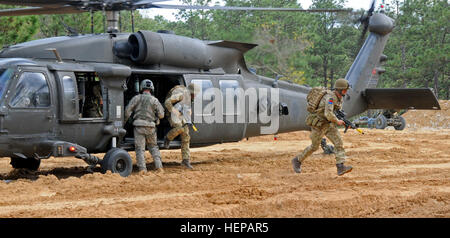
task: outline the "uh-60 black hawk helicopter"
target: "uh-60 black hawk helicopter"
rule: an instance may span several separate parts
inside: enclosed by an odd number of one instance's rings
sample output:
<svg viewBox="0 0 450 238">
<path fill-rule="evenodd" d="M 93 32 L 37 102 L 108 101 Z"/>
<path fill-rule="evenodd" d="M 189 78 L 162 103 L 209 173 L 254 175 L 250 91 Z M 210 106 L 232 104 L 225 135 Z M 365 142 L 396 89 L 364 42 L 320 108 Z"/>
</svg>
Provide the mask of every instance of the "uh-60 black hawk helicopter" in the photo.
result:
<svg viewBox="0 0 450 238">
<path fill-rule="evenodd" d="M 278 89 L 279 101 L 270 107 L 273 113 L 279 115 L 278 133 L 310 129 L 304 122 L 307 115 L 306 96 L 311 88 L 254 74 L 247 68 L 243 54 L 257 45 L 223 40 L 215 41 L 205 41 L 163 32 L 140 31 L 135 33 L 118 33 L 118 11 L 145 8 L 208 9 L 237 10 L 266 10 L 324 12 L 349 11 L 345 9 L 299 9 L 205 6 L 173 6 L 156 4 L 164 1 L 134 0 L 22 0 L 0 0 L 0 4 L 21 5 L 28 7 L 0 10 L 0 16 L 15 16 L 20 15 L 76 13 L 88 11 L 104 11 L 108 19 L 108 33 L 48 38 L 5 47 L 0 53 L 0 157 L 10 157 L 13 168 L 38 169 L 42 158 L 74 156 L 92 164 L 100 164 L 103 171 L 109 170 L 126 177 L 132 172 L 132 161 L 127 151 L 134 148 L 132 124 L 124 122 L 124 108 L 132 97 L 139 93 L 139 83 L 144 79 L 151 79 L 155 86 L 155 95 L 162 103 L 170 89 L 176 85 L 198 84 L 202 86 L 202 92 L 211 87 L 223 91 L 227 88 Z M 437 99 L 429 89 L 387 89 L 367 88 L 372 73 L 382 57 L 382 52 L 395 23 L 382 12 L 376 13 L 373 5 L 361 21 L 370 33 L 346 76 L 352 87 L 345 98 L 343 108 L 349 117 L 371 109 L 411 108 L 420 109 L 440 109 Z M 191 134 L 191 146 L 202 146 L 226 142 L 234 142 L 242 139 L 262 135 L 261 130 L 267 123 L 246 121 L 242 123 L 196 123 L 197 132 Z M 103 102 L 96 117 L 88 112 L 87 100 L 95 96 L 95 88 Z M 158 143 L 162 146 L 164 134 L 171 128 L 165 118 L 158 127 Z M 260 110 L 260 97 L 255 108 L 246 108 L 244 112 L 247 116 L 251 110 Z M 219 117 L 238 117 L 236 111 Z M 101 159 L 91 154 L 105 152 L 105 156 Z M 201 97 L 202 103 L 209 103 L 211 98 Z M 194 103 L 194 117 L 196 112 Z"/>
</svg>

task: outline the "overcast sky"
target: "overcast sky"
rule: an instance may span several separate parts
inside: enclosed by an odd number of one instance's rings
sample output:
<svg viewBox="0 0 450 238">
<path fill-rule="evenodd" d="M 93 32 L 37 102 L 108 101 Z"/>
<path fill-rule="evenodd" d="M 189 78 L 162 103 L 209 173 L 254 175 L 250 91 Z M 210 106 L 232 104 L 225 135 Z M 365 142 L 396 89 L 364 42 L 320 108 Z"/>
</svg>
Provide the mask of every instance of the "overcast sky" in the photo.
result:
<svg viewBox="0 0 450 238">
<path fill-rule="evenodd" d="M 140 10 L 140 12 L 144 15 L 149 17 L 153 17 L 157 15 L 161 15 L 165 18 L 172 21 L 176 21 L 174 14 L 176 14 L 178 10 L 166 9 L 150 9 L 148 10 Z M 346 5 L 345 3 L 345 8 L 360 9 L 362 8 L 368 10 L 372 1 L 373 0 L 347 0 Z M 171 1 L 162 1 L 161 4 L 174 5 L 182 5 L 182 2 L 179 0 L 173 0 Z M 298 0 L 301 4 L 302 8 L 306 9 L 310 6 L 312 1 L 310 0 Z M 378 9 L 379 4 L 383 1 L 381 0 L 376 0 L 376 9 Z"/>
</svg>

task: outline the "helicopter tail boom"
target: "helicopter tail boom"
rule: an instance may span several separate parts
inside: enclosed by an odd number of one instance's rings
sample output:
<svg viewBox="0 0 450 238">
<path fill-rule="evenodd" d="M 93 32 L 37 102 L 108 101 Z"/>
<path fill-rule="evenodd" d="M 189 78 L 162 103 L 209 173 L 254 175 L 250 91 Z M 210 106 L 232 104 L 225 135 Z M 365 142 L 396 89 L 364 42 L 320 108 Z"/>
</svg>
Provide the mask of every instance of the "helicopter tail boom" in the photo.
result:
<svg viewBox="0 0 450 238">
<path fill-rule="evenodd" d="M 382 12 L 374 14 L 370 18 L 368 25 L 370 33 L 346 76 L 352 88 L 346 95 L 343 107 L 349 117 L 362 113 L 368 109 L 430 109 L 439 110 L 440 108 L 437 98 L 430 89 L 401 89 L 389 88 L 391 89 L 372 88 L 371 79 L 377 74 L 384 71 L 378 67 L 381 61 L 386 60 L 386 56 L 382 54 L 390 33 L 394 27 L 393 20 Z"/>
<path fill-rule="evenodd" d="M 371 79 L 371 74 L 376 72 L 375 68 L 382 58 L 382 53 L 388 40 L 389 34 L 394 27 L 392 19 L 382 13 L 377 13 L 371 16 L 368 28 L 370 33 L 347 74 L 345 78 L 349 81 L 351 88 L 348 92 L 343 105 L 345 113 L 350 116 L 356 115 L 367 110 L 367 103 L 363 96 L 363 93 L 368 86 Z"/>
</svg>

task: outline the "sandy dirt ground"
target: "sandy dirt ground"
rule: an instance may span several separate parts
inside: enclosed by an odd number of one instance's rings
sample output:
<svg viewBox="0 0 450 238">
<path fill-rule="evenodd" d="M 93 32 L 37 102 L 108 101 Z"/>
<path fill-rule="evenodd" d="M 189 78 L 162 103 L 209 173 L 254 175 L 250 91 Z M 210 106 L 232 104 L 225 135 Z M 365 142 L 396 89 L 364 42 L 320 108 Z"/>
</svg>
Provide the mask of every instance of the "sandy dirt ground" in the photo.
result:
<svg viewBox="0 0 450 238">
<path fill-rule="evenodd" d="M 7 158 L 0 158 L 0 217 L 339 217 L 450 217 L 450 128 L 421 128 L 417 124 L 400 132 L 388 127 L 386 130 L 364 129 L 365 134 L 361 135 L 352 129 L 343 135 L 348 164 L 354 167 L 352 173 L 337 177 L 334 155 L 324 155 L 320 149 L 304 162 L 302 174 L 294 174 L 290 159 L 310 144 L 308 131 L 280 134 L 275 141 L 273 136 L 264 136 L 238 142 L 191 149 L 194 170 L 189 171 L 180 167 L 180 150 L 162 150 L 165 173 L 154 173 L 152 161 L 147 153 L 148 174 L 138 174 L 136 166 L 131 176 L 124 178 L 112 173 L 101 174 L 98 167 L 95 173 L 86 173 L 86 163 L 74 158 L 51 158 L 42 162 L 39 172 L 13 171 Z M 135 153 L 130 153 L 135 165 Z"/>
</svg>

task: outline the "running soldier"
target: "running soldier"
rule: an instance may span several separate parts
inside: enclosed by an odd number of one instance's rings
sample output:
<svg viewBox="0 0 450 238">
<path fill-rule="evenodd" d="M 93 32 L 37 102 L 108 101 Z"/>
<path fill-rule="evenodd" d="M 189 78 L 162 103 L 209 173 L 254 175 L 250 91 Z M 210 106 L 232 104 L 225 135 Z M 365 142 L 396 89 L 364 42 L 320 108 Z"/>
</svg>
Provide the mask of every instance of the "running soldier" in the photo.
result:
<svg viewBox="0 0 450 238">
<path fill-rule="evenodd" d="M 189 126 L 191 123 L 191 104 L 195 97 L 199 92 L 200 88 L 194 84 L 190 84 L 187 89 L 185 86 L 178 85 L 171 89 L 168 94 L 165 101 L 165 106 L 167 110 L 169 122 L 172 128 L 167 134 L 164 141 L 164 146 L 167 150 L 170 146 L 170 142 L 178 136 L 180 136 L 181 140 L 181 150 L 182 160 L 181 164 L 189 169 L 193 169 L 190 163 L 190 154 L 189 145 L 190 143 Z"/>
<path fill-rule="evenodd" d="M 158 120 L 164 118 L 164 109 L 158 100 L 158 99 L 151 95 L 154 91 L 154 87 L 152 81 L 148 79 L 146 79 L 141 82 L 140 90 L 142 93 L 133 97 L 129 103 L 125 110 L 125 123 L 134 111 L 133 121 L 134 129 L 135 146 L 137 165 L 140 171 L 147 172 L 145 156 L 146 144 L 153 158 L 156 170 L 161 172 L 163 171 L 161 157 L 157 141 L 156 125 L 160 124 Z"/>
<path fill-rule="evenodd" d="M 337 174 L 340 176 L 351 171 L 353 167 L 344 165 L 345 159 L 346 158 L 342 139 L 336 125 L 345 125 L 344 121 L 340 120 L 335 116 L 334 111 L 341 109 L 343 97 L 345 96 L 349 87 L 348 81 L 344 79 L 339 79 L 335 82 L 333 91 L 327 90 L 324 92 L 322 98 L 318 97 L 320 101 L 317 108 L 311 112 L 306 119 L 306 124 L 311 127 L 311 132 L 310 136 L 312 144 L 309 146 L 298 155 L 292 159 L 293 168 L 296 173 L 300 173 L 302 162 L 315 151 L 319 148 L 322 139 L 324 135 L 334 144 L 337 170 Z"/>
</svg>

